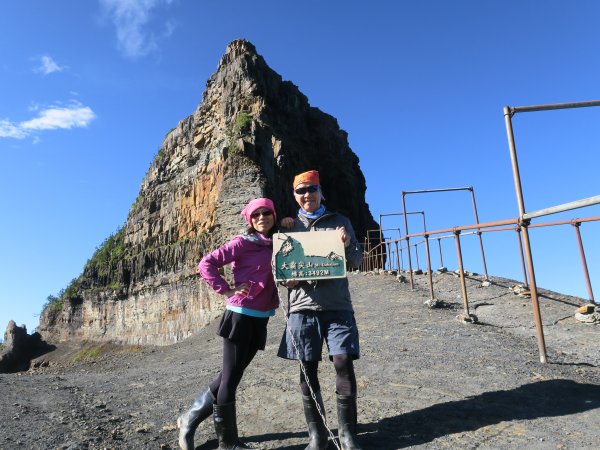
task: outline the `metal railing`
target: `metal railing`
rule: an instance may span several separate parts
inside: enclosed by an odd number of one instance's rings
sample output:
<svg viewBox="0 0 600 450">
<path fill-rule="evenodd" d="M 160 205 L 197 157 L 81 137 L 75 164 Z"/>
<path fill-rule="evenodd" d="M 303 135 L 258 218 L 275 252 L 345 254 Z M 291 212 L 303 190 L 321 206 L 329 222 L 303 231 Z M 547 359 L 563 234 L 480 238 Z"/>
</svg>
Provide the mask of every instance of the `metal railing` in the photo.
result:
<svg viewBox="0 0 600 450">
<path fill-rule="evenodd" d="M 595 196 L 545 208 L 537 211 L 527 212 L 525 208 L 512 122 L 513 116 L 518 113 L 599 106 L 600 101 L 581 102 L 517 107 L 504 106 L 504 114 L 515 189 L 520 217 L 484 223 L 479 222 L 473 187 L 422 190 L 416 191 L 402 191 L 402 200 L 403 212 L 380 215 L 379 230 L 368 230 L 363 247 L 366 255 L 361 270 L 377 270 L 386 268 L 386 261 L 390 270 L 393 266 L 393 259 L 388 258 L 392 252 L 391 247 L 395 245 L 396 267 L 400 271 L 402 266 L 402 250 L 406 251 L 411 290 L 414 286 L 410 239 L 414 237 L 423 237 L 424 241 L 413 245 L 418 264 L 418 252 L 417 245 L 424 244 L 426 254 L 431 300 L 435 299 L 433 287 L 430 257 L 429 238 L 433 235 L 452 233 L 449 236 L 437 236 L 441 266 L 443 263 L 440 240 L 449 237 L 454 236 L 465 318 L 470 318 L 460 235 L 464 231 L 473 230 L 470 234 L 478 235 L 485 277 L 489 280 L 482 236 L 483 232 L 494 232 L 514 230 L 517 236 L 523 276 L 524 284 L 531 294 L 532 306 L 540 359 L 543 364 L 547 361 L 545 342 L 538 298 L 537 286 L 529 233 L 530 228 L 555 226 L 569 224 L 574 227 L 590 302 L 595 303 L 580 228 L 582 223 L 600 220 L 600 216 L 573 219 L 561 221 L 531 224 L 532 219 L 594 205 L 600 204 L 600 195 Z M 445 191 L 470 190 L 475 218 L 475 224 L 454 227 L 427 232 L 424 212 L 406 212 L 405 197 L 408 194 L 444 192 Z M 382 224 L 382 216 L 404 215 L 405 235 L 395 240 L 384 240 Z M 408 229 L 407 214 L 423 214 L 423 232 L 411 234 Z M 378 232 L 378 243 L 372 247 L 369 232 Z"/>
</svg>

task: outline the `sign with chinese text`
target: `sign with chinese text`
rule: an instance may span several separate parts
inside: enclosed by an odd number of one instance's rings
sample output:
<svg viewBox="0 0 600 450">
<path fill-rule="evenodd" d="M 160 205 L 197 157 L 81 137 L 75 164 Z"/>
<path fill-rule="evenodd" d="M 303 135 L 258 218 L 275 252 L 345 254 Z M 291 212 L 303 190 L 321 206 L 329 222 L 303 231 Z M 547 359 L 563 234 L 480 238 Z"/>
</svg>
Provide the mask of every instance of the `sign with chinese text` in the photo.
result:
<svg viewBox="0 0 600 450">
<path fill-rule="evenodd" d="M 296 232 L 290 233 L 276 233 L 273 237 L 273 262 L 275 269 L 275 280 L 282 281 L 293 279 L 298 280 L 312 280 L 338 278 L 346 278 L 346 270 L 345 251 L 343 242 L 340 238 L 339 232 L 335 230 L 325 231 Z"/>
</svg>

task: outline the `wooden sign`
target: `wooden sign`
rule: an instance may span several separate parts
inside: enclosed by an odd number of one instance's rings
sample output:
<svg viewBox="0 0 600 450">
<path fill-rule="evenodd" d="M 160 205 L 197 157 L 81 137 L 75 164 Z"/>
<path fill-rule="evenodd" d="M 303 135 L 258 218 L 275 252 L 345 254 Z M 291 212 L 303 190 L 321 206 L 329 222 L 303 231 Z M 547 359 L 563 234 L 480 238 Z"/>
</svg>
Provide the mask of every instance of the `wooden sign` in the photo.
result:
<svg viewBox="0 0 600 450">
<path fill-rule="evenodd" d="M 335 230 L 317 231 L 282 233 L 276 233 L 273 237 L 273 264 L 275 268 L 275 281 L 296 280 L 311 280 L 341 278 L 346 277 L 346 265 L 344 244 L 340 237 L 339 232 Z"/>
</svg>

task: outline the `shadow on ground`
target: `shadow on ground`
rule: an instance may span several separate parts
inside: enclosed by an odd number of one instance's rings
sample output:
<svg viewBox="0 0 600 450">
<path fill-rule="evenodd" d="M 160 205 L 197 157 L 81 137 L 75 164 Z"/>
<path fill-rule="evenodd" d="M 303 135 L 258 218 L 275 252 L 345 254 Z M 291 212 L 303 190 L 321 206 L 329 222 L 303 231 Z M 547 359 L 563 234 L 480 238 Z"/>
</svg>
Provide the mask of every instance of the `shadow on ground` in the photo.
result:
<svg viewBox="0 0 600 450">
<path fill-rule="evenodd" d="M 365 430 L 367 434 L 362 440 L 366 448 L 397 449 L 430 442 L 439 437 L 456 433 L 472 431 L 486 426 L 514 420 L 528 420 L 540 418 L 575 414 L 600 407 L 600 386 L 591 384 L 583 384 L 568 380 L 547 380 L 524 385 L 512 390 L 505 390 L 489 392 L 462 400 L 437 404 L 424 409 L 381 420 L 375 423 L 361 425 L 361 435 Z"/>
<path fill-rule="evenodd" d="M 427 408 L 388 418 L 372 423 L 359 425 L 359 439 L 363 449 L 393 450 L 428 443 L 439 437 L 457 433 L 473 431 L 483 427 L 505 422 L 575 414 L 600 407 L 600 386 L 591 384 L 583 384 L 568 380 L 547 380 L 524 385 L 512 390 L 504 390 L 489 392 L 462 400 L 437 404 Z M 307 437 L 307 432 L 291 433 L 272 433 L 256 436 L 247 436 L 247 441 L 254 442 L 284 441 L 292 438 Z M 300 450 L 305 448 L 306 444 L 280 447 L 287 450 Z M 210 441 L 196 449 L 199 450 L 213 448 L 217 441 Z M 336 448 L 330 444 L 331 449 Z"/>
</svg>

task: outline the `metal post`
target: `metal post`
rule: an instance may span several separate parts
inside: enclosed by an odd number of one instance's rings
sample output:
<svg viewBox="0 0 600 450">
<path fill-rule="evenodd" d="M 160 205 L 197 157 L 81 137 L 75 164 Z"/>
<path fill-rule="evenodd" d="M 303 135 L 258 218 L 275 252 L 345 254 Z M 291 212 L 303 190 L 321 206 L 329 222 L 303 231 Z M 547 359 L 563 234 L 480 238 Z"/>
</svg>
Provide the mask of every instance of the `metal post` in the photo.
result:
<svg viewBox="0 0 600 450">
<path fill-rule="evenodd" d="M 396 254 L 396 267 L 398 271 L 399 274 L 400 270 L 399 255 L 398 243 L 398 240 L 396 240 L 395 243 L 396 251 L 395 256 Z"/>
<path fill-rule="evenodd" d="M 386 241 L 387 249 L 387 261 L 389 270 L 392 270 L 391 263 L 392 263 L 390 257 L 389 258 L 390 252 L 391 243 L 390 241 Z M 384 268 L 385 270 L 385 267 Z"/>
<path fill-rule="evenodd" d="M 434 294 L 433 284 L 432 273 L 431 263 L 430 261 L 429 236 L 426 234 L 424 235 L 426 251 L 427 265 L 428 274 L 430 291 L 430 297 L 431 301 L 435 301 Z"/>
<path fill-rule="evenodd" d="M 413 245 L 414 249 L 415 247 L 415 252 L 416 260 L 417 270 L 421 271 L 420 267 L 418 253 L 418 244 L 419 243 Z"/>
<path fill-rule="evenodd" d="M 401 243 L 400 248 L 400 264 L 401 270 L 405 270 L 404 269 L 403 254 L 402 245 Z"/>
<path fill-rule="evenodd" d="M 441 239 L 439 238 L 437 238 L 438 245 L 439 249 L 440 261 L 440 268 L 444 267 L 442 253 L 441 243 Z"/>
<path fill-rule="evenodd" d="M 486 261 L 483 244 L 481 231 L 478 228 L 477 232 L 479 239 L 480 246 L 483 265 L 485 277 L 485 280 L 489 280 L 487 269 Z M 472 198 L 472 202 L 474 210 L 475 220 L 478 225 L 479 223 L 478 215 L 473 186 L 470 190 Z"/>
<path fill-rule="evenodd" d="M 379 243 L 381 244 L 383 241 L 382 225 L 381 224 L 382 217 L 380 213 L 379 218 Z M 382 267 L 380 268 L 384 269 L 383 264 L 383 255 L 382 253 L 381 259 Z"/>
<path fill-rule="evenodd" d="M 460 278 L 464 309 L 465 319 L 471 318 L 470 317 L 468 301 L 464 271 L 460 240 L 460 230 L 454 231 L 456 247 L 458 263 L 459 265 L 459 274 Z"/>
<path fill-rule="evenodd" d="M 410 240 L 408 230 L 407 217 L 405 203 L 405 193 L 403 190 L 402 195 L 402 201 L 404 216 L 405 232 L 406 236 L 408 261 L 408 265 L 410 278 L 410 282 L 411 290 L 414 290 L 414 277 L 412 269 L 412 265 L 410 247 Z"/>
<path fill-rule="evenodd" d="M 588 293 L 589 298 L 592 303 L 595 303 L 592 289 L 586 259 L 579 228 L 581 224 L 580 222 L 575 222 L 571 224 L 574 226 L 576 232 L 583 268 L 584 273 L 586 280 L 587 287 Z"/>
<path fill-rule="evenodd" d="M 521 227 L 516 227 L 516 229 L 518 240 L 519 250 L 522 267 L 523 274 L 524 286 L 526 288 L 528 288 L 528 283 L 527 274 L 523 250 L 523 246 L 521 236 Z"/>
<path fill-rule="evenodd" d="M 525 213 L 525 209 L 515 144 L 511 118 L 512 114 L 509 107 L 504 107 L 504 114 L 507 132 L 516 194 L 519 211 L 519 216 L 521 220 L 522 234 L 529 276 L 532 305 L 536 330 L 536 334 L 540 358 L 541 363 L 546 363 L 547 359 L 544 334 L 538 299 L 536 282 L 528 230 L 528 221 L 523 221 L 523 216 Z"/>
</svg>

